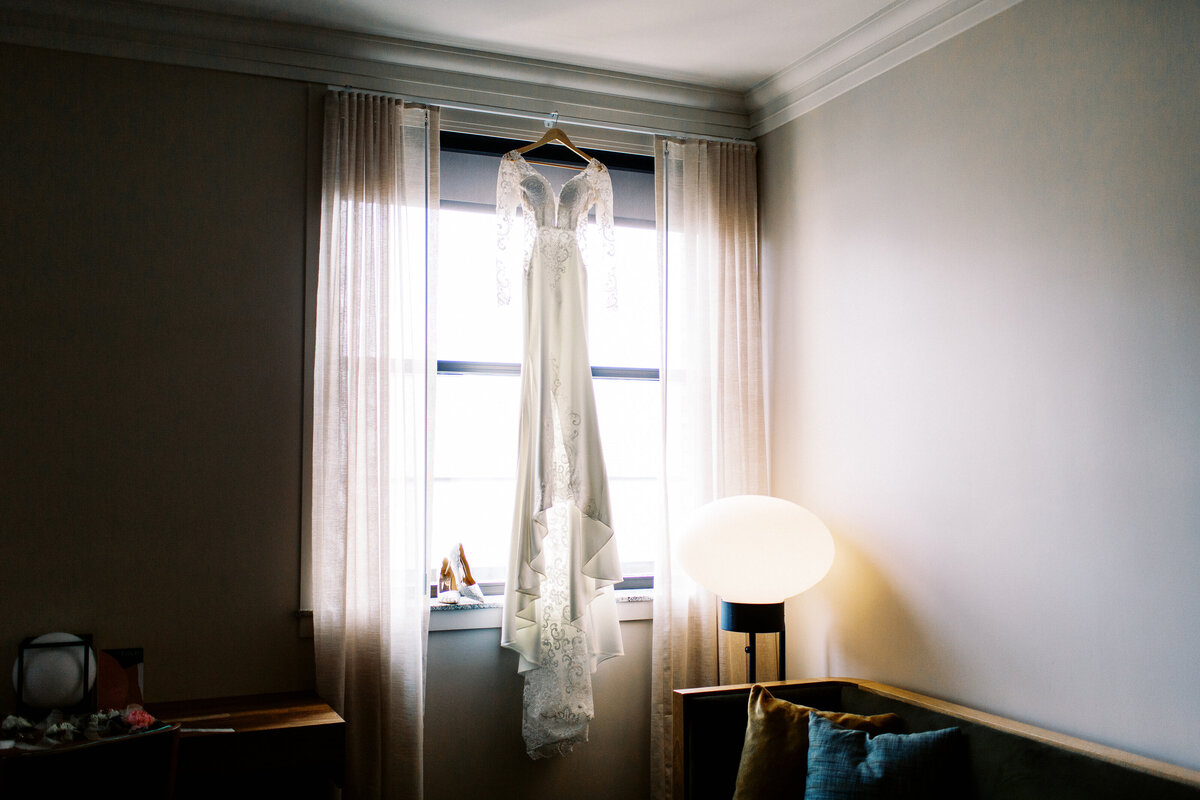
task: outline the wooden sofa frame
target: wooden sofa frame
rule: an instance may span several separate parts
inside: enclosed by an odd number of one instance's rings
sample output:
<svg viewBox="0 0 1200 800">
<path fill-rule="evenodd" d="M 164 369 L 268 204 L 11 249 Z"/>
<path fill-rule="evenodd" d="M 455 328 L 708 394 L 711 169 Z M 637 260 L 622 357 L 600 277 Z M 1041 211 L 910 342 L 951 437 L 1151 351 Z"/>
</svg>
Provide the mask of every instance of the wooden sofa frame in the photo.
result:
<svg viewBox="0 0 1200 800">
<path fill-rule="evenodd" d="M 1200 772 L 875 682 L 839 678 L 763 683 L 775 697 L 820 709 L 865 714 L 895 712 L 904 719 L 906 733 L 957 725 L 966 733 L 974 800 L 1123 800 L 1144 798 L 1156 800 L 1200 800 Z M 673 703 L 674 723 L 674 799 L 680 800 L 730 799 L 733 794 L 744 735 L 750 684 L 674 691 Z"/>
</svg>

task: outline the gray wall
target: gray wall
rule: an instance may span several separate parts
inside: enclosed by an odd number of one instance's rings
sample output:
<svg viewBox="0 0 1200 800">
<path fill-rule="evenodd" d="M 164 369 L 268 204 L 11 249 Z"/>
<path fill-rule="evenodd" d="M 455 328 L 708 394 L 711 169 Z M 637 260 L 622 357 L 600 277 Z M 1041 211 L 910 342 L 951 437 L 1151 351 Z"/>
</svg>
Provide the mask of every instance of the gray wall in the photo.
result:
<svg viewBox="0 0 1200 800">
<path fill-rule="evenodd" d="M 1200 61 L 1200 5 L 1193 3 L 1029 0 L 767 135 L 761 140 L 760 173 L 774 491 L 813 508 L 834 530 L 839 554 L 827 582 L 790 603 L 789 664 L 793 675 L 847 674 L 878 679 L 1196 768 L 1200 766 L 1200 334 Z"/>
<path fill-rule="evenodd" d="M 596 717 L 589 727 L 589 740 L 566 757 L 533 761 L 525 754 L 521 731 L 523 680 L 517 673 L 517 654 L 500 648 L 498 629 L 435 632 L 430 634 L 426 710 L 426 797 L 433 798 L 461 797 L 467 794 L 505 798 L 569 796 L 581 800 L 607 800 L 649 797 L 650 715 L 650 620 L 624 622 L 621 626 L 625 655 L 602 663 L 592 677 Z"/>
</svg>

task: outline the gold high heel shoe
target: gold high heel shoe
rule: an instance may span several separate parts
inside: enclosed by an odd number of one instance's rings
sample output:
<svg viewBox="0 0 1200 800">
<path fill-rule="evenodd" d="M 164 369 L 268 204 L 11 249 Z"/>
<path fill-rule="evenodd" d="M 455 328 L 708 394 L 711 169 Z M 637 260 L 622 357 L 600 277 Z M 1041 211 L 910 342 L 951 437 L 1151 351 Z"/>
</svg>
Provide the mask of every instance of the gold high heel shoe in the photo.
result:
<svg viewBox="0 0 1200 800">
<path fill-rule="evenodd" d="M 481 603 L 485 602 L 483 593 L 479 585 L 472 576 L 463 547 L 460 542 L 452 551 L 448 559 L 444 559 L 444 563 L 450 563 L 452 578 L 457 578 L 457 586 L 461 599 Z"/>
<path fill-rule="evenodd" d="M 444 558 L 440 569 L 437 588 L 437 600 L 444 604 L 457 604 L 461 597 L 455 576 L 448 559 Z"/>
</svg>

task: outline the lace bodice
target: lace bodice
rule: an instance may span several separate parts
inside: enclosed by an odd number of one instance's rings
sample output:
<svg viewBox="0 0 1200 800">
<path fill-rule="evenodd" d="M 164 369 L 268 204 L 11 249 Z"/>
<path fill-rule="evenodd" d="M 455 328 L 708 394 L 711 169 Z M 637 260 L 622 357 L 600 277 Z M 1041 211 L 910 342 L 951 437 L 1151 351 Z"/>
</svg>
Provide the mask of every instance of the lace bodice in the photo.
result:
<svg viewBox="0 0 1200 800">
<path fill-rule="evenodd" d="M 609 294 L 608 305 L 615 306 L 615 282 L 613 202 L 611 180 L 607 170 L 598 160 L 592 159 L 582 171 L 568 179 L 556 196 L 549 180 L 527 163 L 519 153 L 512 151 L 502 156 L 497 185 L 498 243 L 497 282 L 499 304 L 506 304 L 511 300 L 510 284 L 518 264 L 523 267 L 527 264 L 539 230 L 548 229 L 573 232 L 581 251 L 587 252 L 586 234 L 589 212 L 594 207 L 602 239 L 601 255 L 605 258 L 607 270 L 605 281 Z M 516 223 L 516 211 L 519 206 L 522 210 L 525 222 L 520 227 Z M 518 231 L 524 233 L 518 240 Z"/>
</svg>

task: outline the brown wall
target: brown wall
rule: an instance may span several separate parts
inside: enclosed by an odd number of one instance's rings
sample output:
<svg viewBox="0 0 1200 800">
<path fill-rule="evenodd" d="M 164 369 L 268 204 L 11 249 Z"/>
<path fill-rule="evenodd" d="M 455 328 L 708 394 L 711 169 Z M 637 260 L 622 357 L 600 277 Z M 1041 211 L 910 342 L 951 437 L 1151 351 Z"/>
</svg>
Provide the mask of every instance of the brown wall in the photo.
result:
<svg viewBox="0 0 1200 800">
<path fill-rule="evenodd" d="M 0 375 L 0 675 L 6 675 L 21 637 L 59 630 L 93 633 L 99 647 L 144 646 L 147 698 L 166 699 L 301 688 L 311 682 L 311 642 L 297 637 L 301 467 L 307 87 L 301 83 L 0 45 Z M 6 676 L 0 680 L 0 708 L 10 705 L 12 689 Z"/>
<path fill-rule="evenodd" d="M 297 635 L 303 481 L 304 317 L 307 161 L 310 157 L 308 86 L 296 82 L 0 45 L 0 340 L 0 713 L 12 703 L 7 672 L 21 637 L 60 630 L 94 633 L 99 647 L 144 646 L 147 698 L 160 700 L 285 690 L 312 686 L 312 640 Z M 524 754 L 520 731 L 521 679 L 495 628 L 430 634 L 425 779 L 433 797 L 461 791 L 465 779 L 486 793 L 517 783 L 579 797 L 645 797 L 649 779 L 649 621 L 624 623 L 627 656 L 604 663 L 595 676 L 597 715 L 590 742 L 566 759 L 533 763 Z"/>
</svg>

